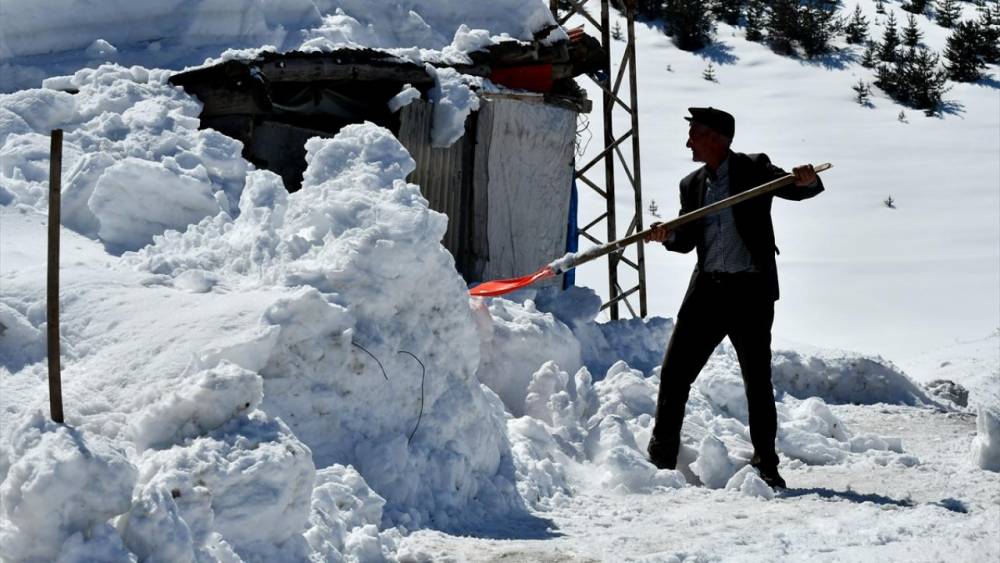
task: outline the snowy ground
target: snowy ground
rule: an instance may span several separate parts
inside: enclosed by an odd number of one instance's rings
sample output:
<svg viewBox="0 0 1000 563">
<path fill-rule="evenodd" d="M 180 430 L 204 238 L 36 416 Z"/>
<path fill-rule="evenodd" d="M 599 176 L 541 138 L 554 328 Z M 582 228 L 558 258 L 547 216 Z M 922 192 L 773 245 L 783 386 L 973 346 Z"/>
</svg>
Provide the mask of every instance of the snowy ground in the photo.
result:
<svg viewBox="0 0 1000 563">
<path fill-rule="evenodd" d="M 925 409 L 886 406 L 877 408 L 843 406 L 832 409 L 850 426 L 872 432 L 897 434 L 922 463 L 911 470 L 868 462 L 830 467 L 801 466 L 785 472 L 791 488 L 774 500 L 752 499 L 731 491 L 713 491 L 698 487 L 636 495 L 618 495 L 599 490 L 583 490 L 541 515 L 547 522 L 535 522 L 511 532 L 507 540 L 457 538 L 434 532 L 418 532 L 403 543 L 412 549 L 419 548 L 441 561 L 822 561 L 991 561 L 998 555 L 1000 500 L 996 476 L 967 470 L 963 445 L 974 430 L 974 420 L 967 414 L 944 415 Z"/>
<path fill-rule="evenodd" d="M 215 3 L 145 26 L 176 6 L 165 0 L 140 8 L 93 10 L 71 34 L 31 35 L 59 23 L 37 2 L 5 7 L 3 69 L 20 90 L 0 97 L 0 555 L 3 561 L 549 561 L 996 560 L 1000 555 L 1000 360 L 997 298 L 996 88 L 958 86 L 954 113 L 899 123 L 888 99 L 866 110 L 850 102 L 853 62 L 825 67 L 782 58 L 720 30 L 719 85 L 700 80 L 704 59 L 675 50 L 656 30 L 641 30 L 640 64 L 671 64 L 672 73 L 643 73 L 643 109 L 655 113 L 644 128 L 644 149 L 670 158 L 646 158 L 647 186 L 668 215 L 678 172 L 691 167 L 683 153 L 683 107 L 712 103 L 738 114 L 737 148 L 769 151 L 776 161 L 833 160 L 828 192 L 814 202 L 776 209 L 784 288 L 777 317 L 789 319 L 773 360 L 783 472 L 792 488 L 776 497 L 746 465 L 751 453 L 739 366 L 730 346 L 720 345 L 691 392 L 679 471 L 658 471 L 645 460 L 663 349 L 690 263 L 652 248 L 657 318 L 598 324 L 599 297 L 581 287 L 560 295 L 526 292 L 517 299 L 470 300 L 441 239 L 447 218 L 431 210 L 408 177 L 414 162 L 388 131 L 368 124 L 346 127 L 334 140 L 311 139 L 304 188 L 289 196 L 276 176 L 243 162 L 238 143 L 197 126 L 198 102 L 166 84 L 167 71 L 144 68 L 220 53 L 224 46 L 370 44 L 422 61 L 456 57 L 502 33 L 523 38 L 547 18 L 543 2 L 506 0 L 462 19 L 457 1 L 353 0 Z M 44 262 L 49 129 L 66 129 L 62 281 L 62 353 L 67 425 L 47 421 Z M 929 170 L 887 169 L 868 155 L 882 151 L 896 160 L 932 144 Z M 913 188 L 895 211 L 879 207 L 883 189 L 865 187 L 868 176 Z M 86 65 L 94 67 L 46 83 L 78 93 L 24 87 L 24 83 Z M 938 179 L 954 177 L 961 170 L 958 201 L 937 197 Z M 939 215 L 954 225 L 952 238 L 926 226 Z M 808 136 L 790 130 L 790 123 L 810 123 Z M 448 83 L 460 98 L 468 86 L 455 78 Z M 778 109 L 759 105 L 760 96 L 782 101 Z M 141 66 L 98 65 L 109 58 Z M 808 82 L 808 98 L 793 86 Z"/>
</svg>

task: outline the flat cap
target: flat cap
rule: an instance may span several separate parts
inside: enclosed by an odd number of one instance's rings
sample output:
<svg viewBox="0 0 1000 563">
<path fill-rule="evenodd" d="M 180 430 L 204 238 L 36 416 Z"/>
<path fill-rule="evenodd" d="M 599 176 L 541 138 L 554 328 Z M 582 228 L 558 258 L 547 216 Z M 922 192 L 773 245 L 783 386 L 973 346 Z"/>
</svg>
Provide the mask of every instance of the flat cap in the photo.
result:
<svg viewBox="0 0 1000 563">
<path fill-rule="evenodd" d="M 705 108 L 695 107 L 691 107 L 687 109 L 692 116 L 684 118 L 689 122 L 701 124 L 724 136 L 729 139 L 734 138 L 735 124 L 735 120 L 732 115 L 724 111 L 710 107 Z"/>
</svg>

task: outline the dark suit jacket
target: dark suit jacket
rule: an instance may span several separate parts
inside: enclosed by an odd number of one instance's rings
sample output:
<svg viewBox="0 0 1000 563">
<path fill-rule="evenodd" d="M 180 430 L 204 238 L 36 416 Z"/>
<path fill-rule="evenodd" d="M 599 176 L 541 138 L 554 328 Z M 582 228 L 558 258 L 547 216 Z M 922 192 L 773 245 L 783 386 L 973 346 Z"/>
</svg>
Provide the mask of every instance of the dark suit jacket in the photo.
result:
<svg viewBox="0 0 1000 563">
<path fill-rule="evenodd" d="M 756 267 L 766 276 L 773 300 L 779 299 L 779 291 L 775 255 L 778 251 L 775 241 L 770 211 L 773 196 L 791 200 L 802 200 L 813 197 L 824 190 L 822 182 L 818 180 L 817 186 L 801 187 L 792 185 L 738 204 L 732 208 L 737 230 L 748 249 Z M 730 196 L 788 174 L 789 173 L 772 164 L 765 154 L 746 154 L 732 152 L 729 158 L 729 184 Z M 681 216 L 703 206 L 708 176 L 708 166 L 703 166 L 680 181 Z M 669 250 L 686 253 L 696 248 L 704 228 L 702 219 L 675 229 L 674 236 L 665 244 Z M 703 256 L 699 255 L 685 299 L 690 296 L 702 268 Z"/>
</svg>

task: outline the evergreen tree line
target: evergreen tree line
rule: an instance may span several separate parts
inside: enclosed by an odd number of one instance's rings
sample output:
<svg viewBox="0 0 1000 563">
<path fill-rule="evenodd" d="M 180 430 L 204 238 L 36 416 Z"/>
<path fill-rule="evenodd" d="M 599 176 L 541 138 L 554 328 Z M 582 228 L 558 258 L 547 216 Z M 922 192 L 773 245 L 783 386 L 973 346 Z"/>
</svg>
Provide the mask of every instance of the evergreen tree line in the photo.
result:
<svg viewBox="0 0 1000 563">
<path fill-rule="evenodd" d="M 697 50 L 711 44 L 717 21 L 743 26 L 747 40 L 768 44 L 777 52 L 785 54 L 803 53 L 808 59 L 829 53 L 834 39 L 842 35 L 848 43 L 865 46 L 861 64 L 875 70 L 875 84 L 895 99 L 916 108 L 932 111 L 939 107 L 948 79 L 955 81 L 979 81 L 987 64 L 1000 64 L 1000 0 L 975 0 L 978 10 L 978 19 L 961 21 L 962 10 L 959 0 L 905 0 L 900 7 L 910 13 L 902 30 L 891 10 L 883 23 L 882 38 L 872 38 L 868 20 L 857 5 L 849 16 L 838 16 L 840 1 L 829 0 L 637 0 L 636 6 L 639 16 L 665 21 L 665 31 L 682 50 Z M 942 57 L 922 45 L 922 36 L 914 15 L 932 14 L 936 24 L 952 30 Z M 887 14 L 882 0 L 875 3 L 878 14 Z M 612 0 L 620 7 L 622 0 Z"/>
<path fill-rule="evenodd" d="M 974 81 L 982 78 L 982 72 L 988 63 L 1000 64 L 1000 0 L 980 3 L 978 20 L 962 21 L 952 25 L 953 30 L 946 43 L 943 67 L 939 55 L 921 45 L 922 35 L 912 14 L 908 15 L 906 27 L 900 32 L 895 15 L 891 11 L 883 23 L 882 37 L 877 41 L 868 37 L 868 23 L 857 7 L 845 26 L 848 42 L 857 44 L 864 42 L 866 46 L 861 61 L 864 66 L 875 69 L 875 84 L 898 101 L 932 113 L 940 106 L 948 78 L 954 81 Z M 912 12 L 927 8 L 920 3 L 910 2 L 903 7 Z"/>
</svg>

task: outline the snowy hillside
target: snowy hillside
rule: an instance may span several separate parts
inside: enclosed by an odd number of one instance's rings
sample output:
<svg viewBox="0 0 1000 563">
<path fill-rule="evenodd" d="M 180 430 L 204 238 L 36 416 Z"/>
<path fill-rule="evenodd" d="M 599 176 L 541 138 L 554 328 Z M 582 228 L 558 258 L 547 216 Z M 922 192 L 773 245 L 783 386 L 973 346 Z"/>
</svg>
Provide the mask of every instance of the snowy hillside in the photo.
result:
<svg viewBox="0 0 1000 563">
<path fill-rule="evenodd" d="M 1000 109 L 995 83 L 955 86 L 945 115 L 897 120 L 899 105 L 877 95 L 872 109 L 854 104 L 849 86 L 866 72 L 845 55 L 811 63 L 781 56 L 720 23 L 715 45 L 699 55 L 677 50 L 654 24 L 638 25 L 645 186 L 665 216 L 676 212 L 676 181 L 693 167 L 684 148 L 686 106 L 712 104 L 737 114 L 736 149 L 767 152 L 781 165 L 832 160 L 827 193 L 809 202 L 775 205 L 783 288 L 775 334 L 792 343 L 773 353 L 779 452 L 789 489 L 776 493 L 752 470 L 748 416 L 738 359 L 728 342 L 717 348 L 690 393 L 678 470 L 658 470 L 646 460 L 662 356 L 692 259 L 650 247 L 648 262 L 654 318 L 599 323 L 601 298 L 589 287 L 521 294 L 517 299 L 473 299 L 441 241 L 449 218 L 432 210 L 410 177 L 416 162 L 390 131 L 369 123 L 345 126 L 335 138 L 308 140 L 303 189 L 288 194 L 279 176 L 244 161 L 239 141 L 199 127 L 200 102 L 166 82 L 173 70 L 250 50 L 371 46 L 420 62 L 458 61 L 487 44 L 531 37 L 553 21 L 541 0 L 505 0 L 476 5 L 450 0 L 299 0 L 184 3 L 160 0 L 146 3 L 4 2 L 0 24 L 3 88 L 0 98 L 0 561 L 552 561 L 995 560 L 1000 554 L 1000 352 L 997 348 Z M 65 426 L 49 419 L 46 353 L 46 248 L 49 130 L 65 129 L 60 303 Z M 596 267 L 579 272 L 578 283 L 599 289 L 604 274 Z M 466 98 L 477 81 L 454 78 L 449 87 Z M 441 126 L 460 131 L 467 102 Z M 940 45 L 945 35 L 925 20 L 927 43 Z M 719 82 L 700 78 L 711 59 Z M 881 206 L 891 192 L 898 209 Z M 924 385 L 941 378 L 958 385 Z"/>
<path fill-rule="evenodd" d="M 871 108 L 856 104 L 852 87 L 861 79 L 871 84 L 875 73 L 859 64 L 863 48 L 835 41 L 843 51 L 811 60 L 777 55 L 765 45 L 745 40 L 744 29 L 718 23 L 715 43 L 697 54 L 679 50 L 655 22 L 637 25 L 640 127 L 644 200 L 657 202 L 662 217 L 674 217 L 678 208 L 677 182 L 696 167 L 685 144 L 687 106 L 712 106 L 725 109 L 736 117 L 735 151 L 767 153 L 775 163 L 787 169 L 802 163 L 833 162 L 834 168 L 823 175 L 827 189 L 820 197 L 803 202 L 777 201 L 773 208 L 782 296 L 776 307 L 775 338 L 823 347 L 855 350 L 901 360 L 954 341 L 982 339 L 1000 327 L 1000 131 L 1000 93 L 996 66 L 987 69 L 991 77 L 978 84 L 949 83 L 947 110 L 935 118 L 897 104 L 874 87 Z M 668 317 L 676 314 L 695 259 L 653 248 L 646 251 L 651 313 Z M 924 43 L 940 53 L 950 32 L 926 16 L 917 16 Z M 868 17 L 872 38 L 880 39 L 886 16 L 876 14 L 873 1 L 843 2 L 845 16 L 859 3 Z M 583 266 L 577 274 L 581 284 L 597 289 L 607 286 L 606 263 Z M 600 214 L 604 204 L 581 186 L 581 225 Z M 599 153 L 602 133 L 600 116 L 590 116 L 591 137 L 584 161 Z M 884 3 L 903 28 L 907 13 L 892 1 Z M 632 193 L 623 187 L 618 192 L 620 210 L 630 209 Z M 598 100 L 600 91 L 589 80 L 580 82 Z M 708 65 L 714 67 L 715 83 L 701 77 Z M 962 3 L 969 19 L 976 14 L 973 4 Z M 897 209 L 885 208 L 883 201 L 891 194 Z M 646 224 L 656 219 L 647 213 Z"/>
</svg>

